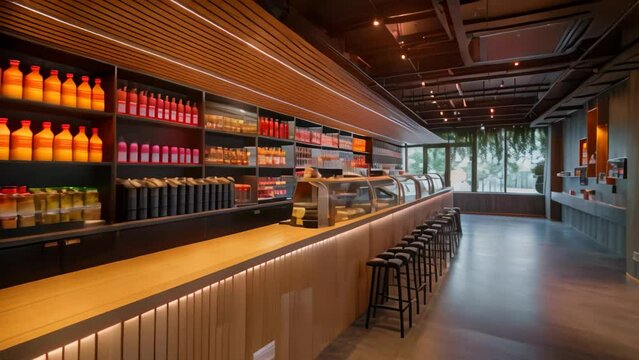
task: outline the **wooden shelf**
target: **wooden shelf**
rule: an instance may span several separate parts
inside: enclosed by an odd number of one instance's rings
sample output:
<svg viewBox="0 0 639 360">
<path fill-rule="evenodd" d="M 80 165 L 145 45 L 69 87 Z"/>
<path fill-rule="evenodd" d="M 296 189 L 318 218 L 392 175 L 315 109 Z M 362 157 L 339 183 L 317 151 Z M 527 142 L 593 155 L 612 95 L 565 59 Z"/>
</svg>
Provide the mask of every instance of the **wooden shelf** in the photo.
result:
<svg viewBox="0 0 639 360">
<path fill-rule="evenodd" d="M 108 112 L 74 108 L 58 105 L 48 104 L 48 103 L 26 100 L 9 98 L 0 96 L 0 106 L 4 111 L 11 110 L 39 113 L 46 115 L 55 115 L 78 118 L 90 120 L 101 119 L 107 119 L 112 118 L 113 113 Z"/>
<path fill-rule="evenodd" d="M 163 120 L 141 117 L 123 114 L 117 114 L 117 120 L 132 124 L 147 124 L 160 126 L 164 127 L 179 128 L 194 130 L 201 130 L 201 127 L 197 126 Z"/>
<path fill-rule="evenodd" d="M 126 162 L 128 163 L 117 163 L 118 166 L 133 167 L 156 167 L 179 168 L 195 168 L 203 166 L 200 164 L 174 164 L 168 163 L 170 164 L 164 163 L 130 163 Z"/>
<path fill-rule="evenodd" d="M 33 161 L 11 160 L 1 160 L 0 165 L 23 165 L 44 166 L 69 167 L 100 167 L 109 166 L 113 163 L 109 162 L 79 162 L 45 161 Z"/>
<path fill-rule="evenodd" d="M 209 163 L 205 162 L 204 165 L 207 167 L 227 168 L 237 168 L 254 169 L 257 167 L 253 165 L 237 165 L 227 164 Z"/>
<path fill-rule="evenodd" d="M 296 141 L 295 143 L 300 146 L 314 148 L 321 149 L 322 147 L 321 145 L 304 142 Z"/>
<path fill-rule="evenodd" d="M 263 140 L 265 140 L 273 142 L 279 142 L 283 144 L 289 145 L 293 145 L 295 142 L 292 140 L 266 136 L 260 135 L 258 137 L 258 143 L 260 139 Z"/>
</svg>

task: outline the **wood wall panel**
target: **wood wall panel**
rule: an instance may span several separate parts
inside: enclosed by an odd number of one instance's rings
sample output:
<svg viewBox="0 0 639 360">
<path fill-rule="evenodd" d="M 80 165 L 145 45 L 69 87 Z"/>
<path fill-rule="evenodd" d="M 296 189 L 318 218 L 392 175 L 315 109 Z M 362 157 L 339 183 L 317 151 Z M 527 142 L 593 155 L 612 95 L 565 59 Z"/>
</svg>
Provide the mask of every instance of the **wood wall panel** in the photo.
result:
<svg viewBox="0 0 639 360">
<path fill-rule="evenodd" d="M 454 199 L 455 206 L 460 207 L 462 212 L 493 214 L 515 215 L 534 216 L 545 217 L 545 196 L 538 194 L 527 195 L 523 194 L 491 193 L 454 192 Z"/>
<path fill-rule="evenodd" d="M 28 38 L 125 68 L 142 72 L 266 108 L 367 135 L 374 135 L 409 143 L 428 143 L 440 140 L 370 89 L 271 16 L 251 0 L 235 0 L 215 1 L 193 0 L 146 2 L 148 1 L 115 1 L 61 0 L 53 2 L 45 0 L 17 0 L 4 3 L 0 16 L 0 30 Z"/>
</svg>

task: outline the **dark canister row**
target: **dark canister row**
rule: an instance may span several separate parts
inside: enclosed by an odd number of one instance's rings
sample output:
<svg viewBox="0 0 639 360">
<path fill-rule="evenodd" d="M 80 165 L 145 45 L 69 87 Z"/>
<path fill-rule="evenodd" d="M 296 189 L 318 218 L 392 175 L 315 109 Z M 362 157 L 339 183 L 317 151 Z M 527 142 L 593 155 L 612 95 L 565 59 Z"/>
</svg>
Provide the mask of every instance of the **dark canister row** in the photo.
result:
<svg viewBox="0 0 639 360">
<path fill-rule="evenodd" d="M 116 188 L 117 204 L 117 221 L 129 221 L 160 217 L 195 213 L 204 211 L 231 208 L 235 206 L 234 183 L 233 178 L 215 177 L 205 178 L 170 178 L 118 179 Z"/>
</svg>

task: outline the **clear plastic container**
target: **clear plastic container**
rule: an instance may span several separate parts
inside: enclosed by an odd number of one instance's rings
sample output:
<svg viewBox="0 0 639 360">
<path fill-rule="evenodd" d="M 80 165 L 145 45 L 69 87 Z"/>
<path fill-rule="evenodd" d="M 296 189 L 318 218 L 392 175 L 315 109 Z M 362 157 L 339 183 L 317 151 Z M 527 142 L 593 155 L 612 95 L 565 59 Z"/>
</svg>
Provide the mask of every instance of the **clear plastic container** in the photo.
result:
<svg viewBox="0 0 639 360">
<path fill-rule="evenodd" d="M 83 217 L 85 221 L 92 220 L 100 220 L 101 218 L 101 205 L 100 203 L 96 203 L 88 206 L 85 206 L 83 210 Z"/>
</svg>

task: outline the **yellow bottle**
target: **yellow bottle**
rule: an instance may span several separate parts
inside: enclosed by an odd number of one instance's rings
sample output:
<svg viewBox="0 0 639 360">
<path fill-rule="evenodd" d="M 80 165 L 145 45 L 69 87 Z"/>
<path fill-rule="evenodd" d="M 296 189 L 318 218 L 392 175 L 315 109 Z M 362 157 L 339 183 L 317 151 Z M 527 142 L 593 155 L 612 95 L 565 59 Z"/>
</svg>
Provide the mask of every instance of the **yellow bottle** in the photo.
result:
<svg viewBox="0 0 639 360">
<path fill-rule="evenodd" d="M 73 137 L 69 131 L 70 125 L 68 124 L 62 124 L 62 131 L 54 137 L 53 150 L 53 155 L 54 161 L 73 161 L 73 149 L 72 147 Z"/>
<path fill-rule="evenodd" d="M 34 148 L 33 159 L 35 161 L 53 161 L 53 145 L 54 135 L 50 128 L 52 127 L 50 122 L 42 122 L 43 130 L 38 133 L 34 136 L 33 147 Z"/>
<path fill-rule="evenodd" d="M 61 105 L 66 106 L 73 107 L 77 107 L 77 88 L 75 83 L 73 80 L 73 74 L 67 72 L 66 76 L 67 80 L 62 84 L 61 89 Z"/>
<path fill-rule="evenodd" d="M 22 99 L 23 95 L 23 75 L 19 68 L 20 60 L 10 60 L 10 67 L 4 71 L 3 75 L 2 84 L 2 95 L 11 98 Z"/>
<path fill-rule="evenodd" d="M 103 111 L 105 107 L 104 92 L 101 86 L 101 79 L 97 78 L 95 80 L 95 84 L 92 90 L 91 97 L 91 106 L 92 110 Z"/>
<path fill-rule="evenodd" d="M 88 162 L 89 144 L 89 140 L 85 132 L 85 126 L 79 126 L 79 131 L 77 135 L 73 139 L 73 161 L 78 162 Z"/>
<path fill-rule="evenodd" d="M 58 70 L 51 70 L 50 75 L 44 82 L 44 94 L 43 98 L 45 103 L 57 105 L 61 105 L 61 83 L 58 77 Z"/>
<path fill-rule="evenodd" d="M 31 120 L 21 120 L 22 127 L 11 134 L 10 141 L 10 160 L 17 160 L 32 161 L 32 148 L 33 134 L 30 129 Z"/>
<path fill-rule="evenodd" d="M 102 162 L 102 150 L 103 144 L 102 140 L 98 137 L 98 128 L 92 128 L 92 135 L 89 141 L 89 162 Z"/>
<path fill-rule="evenodd" d="M 43 78 L 40 74 L 40 67 L 35 65 L 31 67 L 31 73 L 25 76 L 24 81 L 24 99 L 29 100 L 41 102 L 43 101 Z"/>
<path fill-rule="evenodd" d="M 89 84 L 89 76 L 81 76 L 82 83 L 77 87 L 77 107 L 83 109 L 91 109 L 91 88 Z"/>
<path fill-rule="evenodd" d="M 0 160 L 9 160 L 10 148 L 10 131 L 6 124 L 8 120 L 7 118 L 0 118 Z"/>
</svg>

